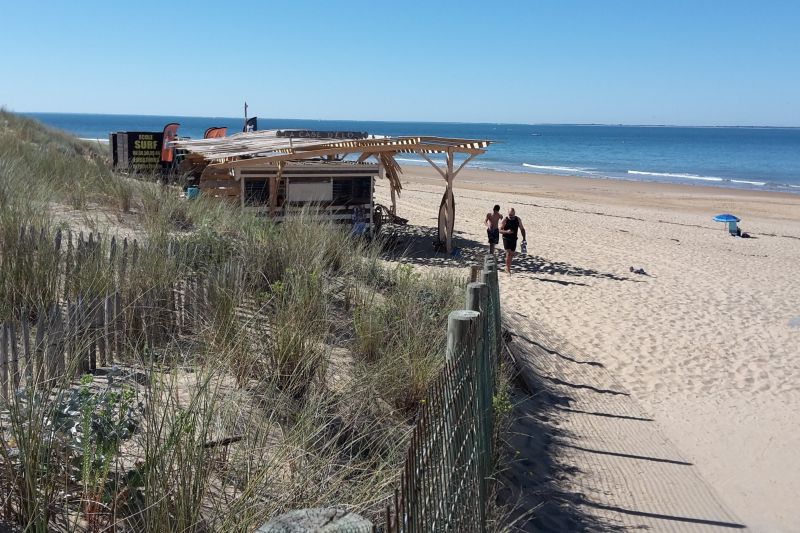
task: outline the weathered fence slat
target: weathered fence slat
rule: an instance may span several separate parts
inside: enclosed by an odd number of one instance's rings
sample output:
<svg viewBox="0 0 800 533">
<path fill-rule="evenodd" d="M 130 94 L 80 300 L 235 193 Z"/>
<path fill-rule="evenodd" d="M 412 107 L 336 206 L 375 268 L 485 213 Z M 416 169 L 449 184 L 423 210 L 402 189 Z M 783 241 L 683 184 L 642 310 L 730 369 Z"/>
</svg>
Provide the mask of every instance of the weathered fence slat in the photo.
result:
<svg viewBox="0 0 800 533">
<path fill-rule="evenodd" d="M 25 362 L 25 376 L 28 383 L 32 382 L 33 376 L 33 364 L 31 352 L 30 335 L 28 319 L 29 317 L 27 309 L 23 309 L 20 321 L 20 328 L 22 339 L 23 355 Z"/>
<path fill-rule="evenodd" d="M 0 396 L 5 401 L 9 401 L 9 387 L 8 372 L 9 368 L 7 347 L 8 343 L 7 332 L 7 324 L 5 321 L 0 327 L 3 331 L 0 331 Z"/>
<path fill-rule="evenodd" d="M 123 335 L 123 314 L 122 297 L 120 291 L 116 290 L 114 296 L 113 309 L 114 349 L 114 355 L 117 361 L 122 359 L 122 348 L 124 340 Z"/>
<path fill-rule="evenodd" d="M 20 385 L 20 378 L 16 329 L 13 321 L 8 321 L 8 337 L 10 348 L 9 352 L 10 366 L 10 370 L 12 390 L 18 389 Z"/>
<path fill-rule="evenodd" d="M 36 335 L 34 351 L 33 371 L 34 373 L 34 383 L 41 384 L 44 380 L 45 341 L 44 339 L 46 316 L 46 310 L 39 308 L 36 327 Z"/>
</svg>

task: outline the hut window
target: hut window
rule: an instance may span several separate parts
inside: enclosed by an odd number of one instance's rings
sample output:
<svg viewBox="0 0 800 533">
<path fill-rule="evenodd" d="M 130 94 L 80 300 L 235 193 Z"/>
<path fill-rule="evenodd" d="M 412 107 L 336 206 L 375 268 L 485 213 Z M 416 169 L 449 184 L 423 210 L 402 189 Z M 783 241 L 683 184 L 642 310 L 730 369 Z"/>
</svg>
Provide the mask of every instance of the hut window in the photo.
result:
<svg viewBox="0 0 800 533">
<path fill-rule="evenodd" d="M 260 205 L 267 204 L 269 199 L 268 186 L 266 179 L 244 179 L 244 200 L 246 205 Z"/>
<path fill-rule="evenodd" d="M 372 177 L 362 177 L 353 179 L 352 199 L 360 203 L 367 203 L 371 202 L 372 196 Z"/>
<path fill-rule="evenodd" d="M 333 182 L 333 201 L 337 204 L 363 204 L 370 203 L 372 198 L 372 177 L 348 177 L 346 178 L 336 178 Z"/>
</svg>

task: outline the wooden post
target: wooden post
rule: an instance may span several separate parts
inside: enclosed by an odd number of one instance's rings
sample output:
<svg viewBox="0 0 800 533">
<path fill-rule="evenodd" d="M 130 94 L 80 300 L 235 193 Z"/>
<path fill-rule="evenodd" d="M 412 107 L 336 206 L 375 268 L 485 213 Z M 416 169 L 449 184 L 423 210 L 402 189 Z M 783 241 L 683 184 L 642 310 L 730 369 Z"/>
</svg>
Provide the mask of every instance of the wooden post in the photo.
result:
<svg viewBox="0 0 800 533">
<path fill-rule="evenodd" d="M 467 284 L 466 308 L 470 310 L 479 312 L 480 316 L 478 320 L 479 334 L 479 340 L 478 347 L 476 351 L 477 361 L 476 369 L 478 373 L 480 386 L 483 388 L 483 410 L 487 411 L 490 404 L 491 390 L 491 384 L 485 379 L 488 374 L 488 367 L 489 361 L 488 354 L 489 328 L 493 326 L 493 321 L 489 315 L 489 286 L 485 283 L 477 282 Z"/>
<path fill-rule="evenodd" d="M 489 288 L 489 305 L 492 316 L 491 321 L 494 327 L 492 333 L 494 344 L 490 353 L 491 357 L 489 358 L 491 366 L 495 365 L 498 360 L 500 354 L 502 338 L 501 337 L 502 330 L 500 305 L 499 298 L 499 289 L 497 273 L 497 268 L 491 264 L 485 266 L 481 274 L 481 282 L 486 283 Z"/>
<path fill-rule="evenodd" d="M 447 253 L 452 252 L 452 238 L 454 229 L 455 207 L 455 203 L 453 191 L 453 181 L 455 177 L 453 169 L 453 152 L 448 150 L 446 158 L 447 163 L 446 178 L 445 207 L 445 240 Z"/>
<path fill-rule="evenodd" d="M 479 393 L 476 386 L 479 381 L 474 378 L 475 358 L 480 340 L 480 312 L 472 310 L 457 310 L 450 313 L 448 317 L 447 343 L 446 358 L 449 363 L 457 365 L 459 378 L 467 379 L 468 386 L 460 388 L 460 394 L 462 401 L 469 402 L 470 391 L 477 397 Z M 454 435 L 459 428 L 465 426 L 465 419 L 457 423 L 447 416 L 444 421 L 446 435 Z M 479 503 L 481 510 L 481 531 L 485 531 L 485 513 L 486 497 L 480 490 L 481 485 L 479 481 Z M 458 434 L 455 440 L 462 441 L 463 436 Z M 481 454 L 481 447 L 479 443 L 477 452 Z M 482 469 L 477 467 L 479 475 Z M 476 441 L 481 442 L 480 436 Z"/>
<path fill-rule="evenodd" d="M 465 353 L 469 355 L 474 354 L 476 340 L 479 312 L 470 310 L 457 310 L 450 313 L 448 317 L 448 327 L 446 359 L 449 361 L 456 358 Z"/>
<path fill-rule="evenodd" d="M 470 282 L 477 282 L 479 279 L 480 274 L 481 270 L 482 270 L 480 266 L 476 265 L 471 265 L 470 268 Z"/>
<path fill-rule="evenodd" d="M 490 374 L 488 352 L 488 329 L 491 325 L 488 316 L 488 296 L 489 288 L 485 283 L 476 282 L 467 284 L 466 297 L 466 308 L 480 313 L 478 320 L 478 338 L 476 346 L 476 359 L 475 363 L 477 390 L 478 421 L 479 467 L 479 496 L 481 501 L 485 501 L 488 493 L 488 479 L 491 474 L 492 442 L 493 433 L 492 404 L 493 389 Z M 481 506 L 481 513 L 485 512 L 485 507 Z M 482 522 L 485 523 L 485 516 L 482 516 Z"/>
</svg>

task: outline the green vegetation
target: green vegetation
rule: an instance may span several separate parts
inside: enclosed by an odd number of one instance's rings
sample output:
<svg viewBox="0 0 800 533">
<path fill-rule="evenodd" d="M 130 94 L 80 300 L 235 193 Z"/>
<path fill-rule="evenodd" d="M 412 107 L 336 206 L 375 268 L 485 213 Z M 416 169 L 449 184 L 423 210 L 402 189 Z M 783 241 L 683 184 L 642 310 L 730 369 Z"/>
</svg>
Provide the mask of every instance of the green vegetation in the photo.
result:
<svg viewBox="0 0 800 533">
<path fill-rule="evenodd" d="M 67 347 L 67 370 L 56 382 L 28 379 L 0 408 L 0 522 L 28 531 L 250 531 L 275 514 L 296 508 L 337 505 L 359 512 L 379 523 L 396 485 L 414 415 L 429 382 L 443 363 L 447 313 L 461 304 L 463 281 L 447 275 L 430 275 L 380 261 L 380 243 L 353 239 L 335 225 L 314 222 L 308 212 L 279 225 L 212 199 L 181 200 L 175 188 L 110 172 L 102 149 L 4 111 L 0 111 L 0 321 L 35 320 L 60 300 L 99 297 L 118 289 L 126 302 L 149 301 L 145 315 L 126 308 L 126 321 L 148 321 L 162 327 L 157 338 L 128 338 L 115 368 L 102 375 L 80 377 L 70 356 L 87 349 L 90 339 L 74 338 Z M 196 280 L 202 281 L 204 303 L 185 332 L 167 326 L 174 313 L 157 295 L 166 288 L 189 287 Z M 93 232 L 93 246 L 71 247 L 67 232 Z M 129 248 L 123 260 L 121 235 L 128 235 Z M 112 252 L 111 235 L 119 235 Z"/>
</svg>

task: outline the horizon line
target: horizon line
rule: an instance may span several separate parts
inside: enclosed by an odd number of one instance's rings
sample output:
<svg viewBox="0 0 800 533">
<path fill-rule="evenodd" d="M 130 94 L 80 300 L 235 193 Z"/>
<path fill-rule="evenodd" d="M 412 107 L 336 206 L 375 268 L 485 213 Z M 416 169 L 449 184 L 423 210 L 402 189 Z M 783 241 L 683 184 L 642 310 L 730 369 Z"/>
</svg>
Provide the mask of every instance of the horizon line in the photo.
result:
<svg viewBox="0 0 800 533">
<path fill-rule="evenodd" d="M 772 129 L 800 129 L 800 125 L 792 126 L 757 125 L 715 125 L 655 124 L 632 123 L 574 122 L 492 122 L 480 121 L 476 122 L 452 121 L 408 120 L 367 119 L 316 118 L 269 117 L 262 117 L 266 120 L 291 120 L 357 122 L 396 123 L 456 124 L 519 126 L 599 126 L 622 127 L 709 128 Z M 0 105 L 0 108 L 12 113 L 25 114 L 43 114 L 117 116 L 162 117 L 191 118 L 206 118 L 240 120 L 244 120 L 244 117 L 209 116 L 197 115 L 182 115 L 178 114 L 172 115 L 121 113 L 97 113 L 54 111 L 14 111 Z"/>
</svg>

